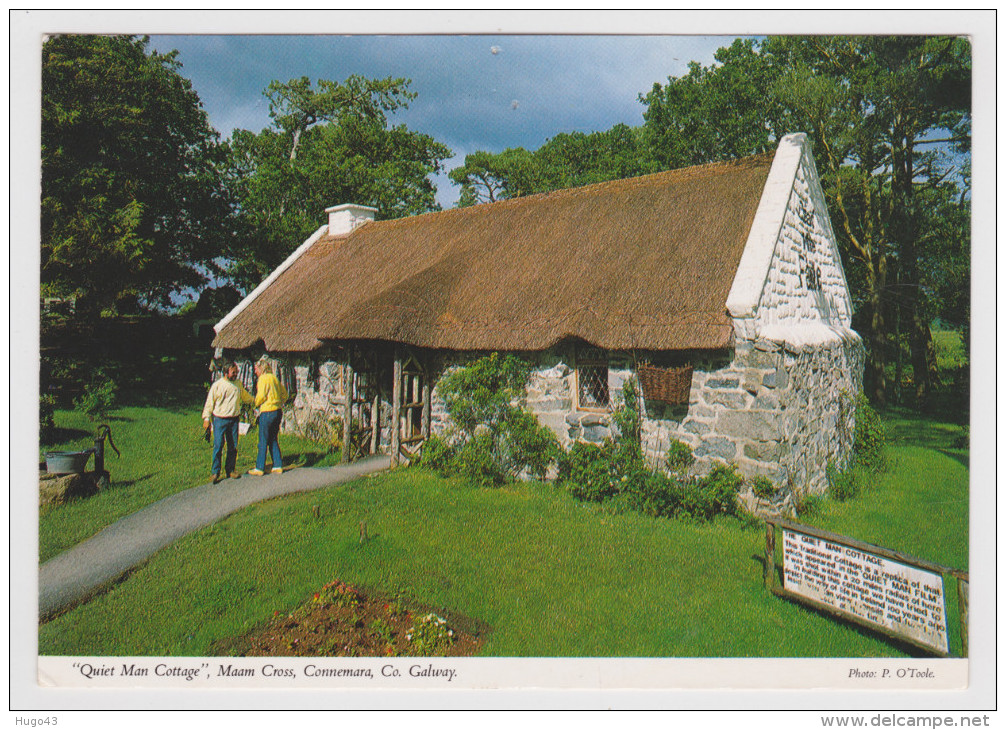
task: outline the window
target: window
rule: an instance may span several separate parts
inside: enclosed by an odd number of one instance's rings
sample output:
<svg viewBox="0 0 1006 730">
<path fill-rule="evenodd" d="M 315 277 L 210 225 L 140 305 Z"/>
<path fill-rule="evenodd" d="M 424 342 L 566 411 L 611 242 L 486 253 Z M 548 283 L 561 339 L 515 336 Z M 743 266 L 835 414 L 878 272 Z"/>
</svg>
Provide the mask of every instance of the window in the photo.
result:
<svg viewBox="0 0 1006 730">
<path fill-rule="evenodd" d="M 607 352 L 598 348 L 587 347 L 577 352 L 578 407 L 592 409 L 607 409 L 609 405 L 608 372 Z"/>
</svg>

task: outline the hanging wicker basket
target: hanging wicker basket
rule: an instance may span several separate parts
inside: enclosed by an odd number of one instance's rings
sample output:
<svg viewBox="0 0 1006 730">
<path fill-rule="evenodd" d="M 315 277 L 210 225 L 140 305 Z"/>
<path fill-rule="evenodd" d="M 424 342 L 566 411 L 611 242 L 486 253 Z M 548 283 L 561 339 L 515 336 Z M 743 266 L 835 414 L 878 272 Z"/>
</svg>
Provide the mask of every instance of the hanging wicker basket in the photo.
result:
<svg viewBox="0 0 1006 730">
<path fill-rule="evenodd" d="M 648 400 L 670 404 L 684 404 L 688 403 L 693 371 L 693 365 L 687 365 L 682 367 L 666 368 L 657 367 L 649 364 L 641 364 L 637 370 L 637 374 L 644 398 Z"/>
</svg>

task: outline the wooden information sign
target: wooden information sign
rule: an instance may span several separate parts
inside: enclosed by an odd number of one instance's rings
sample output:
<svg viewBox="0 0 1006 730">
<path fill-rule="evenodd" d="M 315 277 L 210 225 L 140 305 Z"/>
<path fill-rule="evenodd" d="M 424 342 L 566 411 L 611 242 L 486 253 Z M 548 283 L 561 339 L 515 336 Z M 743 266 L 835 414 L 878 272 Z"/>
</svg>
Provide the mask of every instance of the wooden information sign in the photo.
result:
<svg viewBox="0 0 1006 730">
<path fill-rule="evenodd" d="M 781 520 L 769 520 L 767 524 L 765 584 L 776 594 L 796 599 L 832 614 L 836 614 L 942 656 L 949 656 L 944 574 L 958 578 L 958 590 L 966 590 L 968 574 L 844 536 Z M 775 583 L 776 527 L 780 530 L 783 561 L 783 586 L 777 587 Z M 963 650 L 966 656 L 966 609 L 961 611 Z"/>
</svg>

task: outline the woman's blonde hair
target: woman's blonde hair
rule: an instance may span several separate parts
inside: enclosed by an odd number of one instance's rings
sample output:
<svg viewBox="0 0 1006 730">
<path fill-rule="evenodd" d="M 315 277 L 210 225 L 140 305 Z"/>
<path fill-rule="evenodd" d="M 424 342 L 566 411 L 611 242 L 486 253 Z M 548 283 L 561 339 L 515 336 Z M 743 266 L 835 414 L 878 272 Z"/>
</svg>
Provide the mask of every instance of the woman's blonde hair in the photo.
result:
<svg viewBox="0 0 1006 730">
<path fill-rule="evenodd" d="M 260 374 L 271 374 L 273 371 L 272 365 L 270 360 L 264 357 L 258 361 L 257 364 Z"/>
</svg>

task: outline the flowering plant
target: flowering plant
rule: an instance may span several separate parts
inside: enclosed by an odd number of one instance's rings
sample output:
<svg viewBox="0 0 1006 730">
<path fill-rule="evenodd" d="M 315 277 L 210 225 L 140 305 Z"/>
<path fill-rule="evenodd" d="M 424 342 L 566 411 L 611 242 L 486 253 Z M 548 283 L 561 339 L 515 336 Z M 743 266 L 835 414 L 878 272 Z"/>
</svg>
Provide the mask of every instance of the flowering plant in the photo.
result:
<svg viewBox="0 0 1006 730">
<path fill-rule="evenodd" d="M 316 604 L 325 605 L 332 604 L 345 607 L 356 607 L 360 602 L 360 594 L 355 588 L 341 581 L 335 581 L 324 586 L 320 591 L 313 594 L 312 602 Z"/>
<path fill-rule="evenodd" d="M 405 637 L 410 643 L 410 654 L 417 656 L 430 656 L 440 654 L 446 651 L 455 639 L 453 630 L 448 627 L 445 619 L 433 613 L 420 617 Z"/>
</svg>

